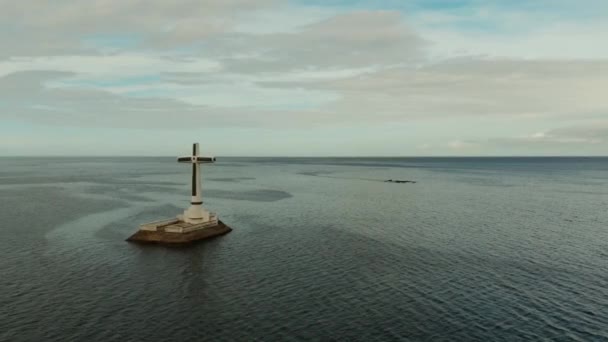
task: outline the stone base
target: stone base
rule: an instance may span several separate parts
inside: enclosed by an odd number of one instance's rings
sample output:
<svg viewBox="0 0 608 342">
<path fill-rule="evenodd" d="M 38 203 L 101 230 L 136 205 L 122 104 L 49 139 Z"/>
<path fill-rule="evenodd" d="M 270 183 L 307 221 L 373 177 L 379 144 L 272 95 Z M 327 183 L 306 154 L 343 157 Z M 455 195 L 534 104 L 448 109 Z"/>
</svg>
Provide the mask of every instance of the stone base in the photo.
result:
<svg viewBox="0 0 608 342">
<path fill-rule="evenodd" d="M 158 226 L 156 230 L 150 230 L 140 229 L 126 240 L 130 242 L 175 245 L 189 244 L 203 240 L 208 239 L 229 233 L 232 229 L 220 221 L 214 226 L 197 229 L 193 227 L 195 229 L 182 233 L 165 231 L 165 228 L 170 228 L 175 225 L 182 227 L 190 224 L 179 221 L 177 222 Z"/>
</svg>

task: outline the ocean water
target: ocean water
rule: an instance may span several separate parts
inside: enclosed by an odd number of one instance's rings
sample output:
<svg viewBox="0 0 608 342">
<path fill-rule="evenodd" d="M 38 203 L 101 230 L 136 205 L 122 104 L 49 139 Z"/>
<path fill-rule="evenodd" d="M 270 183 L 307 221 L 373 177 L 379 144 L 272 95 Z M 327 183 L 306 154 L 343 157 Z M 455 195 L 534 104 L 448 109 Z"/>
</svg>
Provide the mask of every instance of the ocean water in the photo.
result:
<svg viewBox="0 0 608 342">
<path fill-rule="evenodd" d="M 608 158 L 219 158 L 217 164 L 203 168 L 203 193 L 206 205 L 235 230 L 231 234 L 186 249 L 135 245 L 124 241 L 143 222 L 175 216 L 189 204 L 189 168 L 170 158 L 0 158 L 0 341 L 421 341 L 608 341 Z M 415 180 L 417 184 L 389 184 L 384 179 Z"/>
</svg>

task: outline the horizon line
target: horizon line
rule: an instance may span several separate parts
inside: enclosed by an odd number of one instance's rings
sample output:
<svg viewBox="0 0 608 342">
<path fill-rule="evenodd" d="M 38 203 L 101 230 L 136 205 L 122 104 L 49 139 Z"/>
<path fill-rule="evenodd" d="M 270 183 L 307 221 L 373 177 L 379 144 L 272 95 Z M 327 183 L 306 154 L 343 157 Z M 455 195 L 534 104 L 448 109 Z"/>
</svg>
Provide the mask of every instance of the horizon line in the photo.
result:
<svg viewBox="0 0 608 342">
<path fill-rule="evenodd" d="M 259 155 L 255 156 L 233 155 L 216 155 L 215 158 L 608 158 L 608 155 L 381 155 L 377 156 L 363 155 L 351 155 L 329 156 L 309 155 L 297 156 L 275 155 Z M 166 155 L 0 155 L 0 158 L 178 158 L 178 156 Z"/>
</svg>

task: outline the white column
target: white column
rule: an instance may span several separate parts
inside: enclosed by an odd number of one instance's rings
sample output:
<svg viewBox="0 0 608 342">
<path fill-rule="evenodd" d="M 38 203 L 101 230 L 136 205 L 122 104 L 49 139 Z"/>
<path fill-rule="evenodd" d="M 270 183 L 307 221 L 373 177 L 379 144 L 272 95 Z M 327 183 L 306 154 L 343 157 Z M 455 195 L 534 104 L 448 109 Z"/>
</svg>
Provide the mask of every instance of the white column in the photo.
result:
<svg viewBox="0 0 608 342">
<path fill-rule="evenodd" d="M 199 146 L 198 142 L 193 144 L 192 159 L 192 192 L 191 205 L 199 205 L 202 201 L 201 191 L 200 170 L 200 165 L 197 159 L 199 156 Z"/>
<path fill-rule="evenodd" d="M 201 174 L 201 165 L 195 162 L 193 164 L 193 188 L 195 191 L 192 196 L 191 201 L 192 205 L 200 205 L 202 202 L 202 197 Z"/>
</svg>

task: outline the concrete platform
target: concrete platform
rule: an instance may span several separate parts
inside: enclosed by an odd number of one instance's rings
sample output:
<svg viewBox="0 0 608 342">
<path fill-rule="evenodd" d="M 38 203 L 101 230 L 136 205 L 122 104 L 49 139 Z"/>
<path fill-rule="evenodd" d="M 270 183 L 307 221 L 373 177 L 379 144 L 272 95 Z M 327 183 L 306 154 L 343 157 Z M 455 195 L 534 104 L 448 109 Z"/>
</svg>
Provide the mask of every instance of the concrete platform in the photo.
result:
<svg viewBox="0 0 608 342">
<path fill-rule="evenodd" d="M 142 225 L 138 231 L 125 241 L 140 243 L 162 244 L 169 245 L 178 245 L 189 244 L 223 235 L 232 231 L 232 229 L 219 220 L 216 225 L 211 226 L 190 224 L 179 220 L 168 220 Z"/>
</svg>

